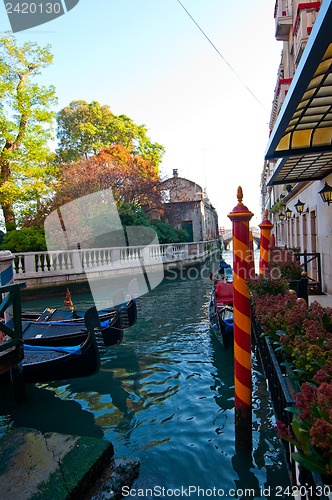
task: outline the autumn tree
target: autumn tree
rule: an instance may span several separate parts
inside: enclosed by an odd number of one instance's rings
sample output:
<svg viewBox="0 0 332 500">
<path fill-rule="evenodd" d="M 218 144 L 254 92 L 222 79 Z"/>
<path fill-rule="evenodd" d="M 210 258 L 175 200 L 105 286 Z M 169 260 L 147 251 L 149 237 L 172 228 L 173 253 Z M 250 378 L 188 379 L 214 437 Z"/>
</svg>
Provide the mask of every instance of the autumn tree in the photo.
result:
<svg viewBox="0 0 332 500">
<path fill-rule="evenodd" d="M 59 148 L 57 150 L 57 159 L 59 163 L 75 162 L 82 158 L 87 160 L 105 148 L 115 145 L 123 146 L 133 155 L 138 155 L 143 159 L 151 162 L 157 169 L 165 150 L 160 144 L 152 142 L 147 135 L 147 128 L 143 125 L 137 125 L 128 117 L 124 115 L 115 116 L 107 105 L 102 106 L 97 102 L 88 103 L 84 101 L 73 101 L 57 114 Z"/>
<path fill-rule="evenodd" d="M 159 175 L 152 162 L 145 159 L 138 155 L 134 155 L 121 145 L 116 145 L 103 149 L 99 153 L 90 158 L 67 164 L 61 168 L 61 178 L 52 210 L 56 209 L 67 203 L 80 199 L 92 193 L 102 192 L 111 188 L 123 228 L 130 226 L 147 226 L 155 230 L 161 243 L 188 241 L 188 233 L 183 230 L 174 229 L 171 225 L 157 218 L 164 211 L 161 199 L 161 185 Z M 98 247 L 118 245 L 118 238 L 122 239 L 124 233 L 121 229 L 121 235 L 114 231 L 95 237 L 92 244 Z M 74 221 L 71 221 L 71 226 L 76 227 L 76 221 L 83 217 L 83 212 L 91 209 L 83 205 L 79 216 L 72 208 L 71 215 Z M 98 225 L 107 204 L 96 206 L 95 221 Z M 146 234 L 145 230 L 136 234 L 137 243 L 142 239 L 142 245 Z M 87 242 L 90 236 L 81 234 L 81 228 L 86 231 L 85 224 L 79 224 L 81 241 L 86 237 Z M 146 216 L 150 209 L 155 219 Z"/>
<path fill-rule="evenodd" d="M 118 206 L 122 204 L 145 205 L 152 208 L 159 208 L 161 201 L 159 175 L 154 166 L 153 162 L 145 159 L 137 154 L 132 154 L 124 147 L 120 145 L 116 145 L 103 149 L 91 158 L 85 159 L 62 166 L 61 171 L 61 178 L 54 203 L 58 206 L 91 193 L 111 188 L 115 201 Z"/>
<path fill-rule="evenodd" d="M 46 142 L 53 138 L 52 125 L 55 116 L 50 107 L 56 103 L 54 86 L 47 87 L 36 84 L 35 79 L 42 70 L 51 64 L 53 56 L 50 51 L 50 46 L 41 49 L 36 43 L 28 42 L 19 48 L 13 36 L 8 35 L 0 37 L 0 203 L 4 217 L 7 232 L 16 228 L 15 208 L 23 204 L 27 206 L 32 203 L 36 204 L 53 189 L 54 169 L 50 163 L 50 152 Z"/>
</svg>

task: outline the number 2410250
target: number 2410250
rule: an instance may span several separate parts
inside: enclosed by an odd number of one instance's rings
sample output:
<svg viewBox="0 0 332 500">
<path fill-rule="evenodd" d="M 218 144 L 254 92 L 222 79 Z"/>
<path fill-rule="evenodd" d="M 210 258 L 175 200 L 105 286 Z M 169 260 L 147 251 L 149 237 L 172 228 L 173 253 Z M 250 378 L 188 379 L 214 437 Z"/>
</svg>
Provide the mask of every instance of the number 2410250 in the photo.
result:
<svg viewBox="0 0 332 500">
<path fill-rule="evenodd" d="M 6 6 L 6 10 L 7 14 L 40 14 L 44 13 L 49 14 L 58 14 L 62 11 L 61 3 L 42 3 L 34 2 L 30 3 L 26 2 L 7 2 L 5 6 Z"/>
</svg>

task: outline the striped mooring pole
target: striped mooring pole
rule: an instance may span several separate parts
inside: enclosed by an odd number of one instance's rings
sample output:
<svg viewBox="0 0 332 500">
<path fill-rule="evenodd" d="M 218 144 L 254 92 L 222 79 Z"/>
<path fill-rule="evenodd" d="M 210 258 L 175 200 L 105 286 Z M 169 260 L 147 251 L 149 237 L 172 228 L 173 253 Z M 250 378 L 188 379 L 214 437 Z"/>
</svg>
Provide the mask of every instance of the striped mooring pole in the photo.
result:
<svg viewBox="0 0 332 500">
<path fill-rule="evenodd" d="M 260 259 L 259 274 L 263 274 L 267 269 L 269 264 L 270 248 L 271 230 L 272 232 L 273 225 L 268 219 L 268 211 L 266 208 L 265 213 L 265 218 L 259 226 L 261 230 L 260 243 Z"/>
<path fill-rule="evenodd" d="M 249 222 L 253 215 L 242 202 L 243 196 L 242 189 L 240 186 L 237 192 L 238 204 L 228 216 L 232 222 L 233 230 L 233 275 L 234 297 L 233 301 L 234 315 L 234 368 L 235 390 L 235 437 L 236 445 L 241 448 L 251 448 L 252 442 L 252 391 L 251 368 L 251 319 L 249 295 L 249 291 L 246 283 L 249 277 L 250 252 L 249 245 Z"/>
</svg>

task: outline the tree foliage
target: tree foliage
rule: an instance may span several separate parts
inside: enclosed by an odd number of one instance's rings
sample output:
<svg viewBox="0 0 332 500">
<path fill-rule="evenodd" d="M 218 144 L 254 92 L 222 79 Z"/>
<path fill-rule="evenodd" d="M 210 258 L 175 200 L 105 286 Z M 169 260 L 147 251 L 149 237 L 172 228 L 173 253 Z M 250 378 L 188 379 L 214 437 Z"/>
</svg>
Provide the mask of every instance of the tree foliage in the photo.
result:
<svg viewBox="0 0 332 500">
<path fill-rule="evenodd" d="M 56 205 L 58 206 L 91 193 L 111 188 L 116 204 L 146 205 L 150 207 L 160 207 L 160 180 L 152 161 L 147 160 L 138 155 L 133 155 L 125 148 L 119 145 L 115 145 L 102 150 L 91 158 L 81 160 L 61 167 L 61 178 L 57 192 Z"/>
<path fill-rule="evenodd" d="M 52 124 L 55 115 L 50 108 L 56 102 L 54 86 L 47 87 L 36 84 L 34 78 L 38 76 L 42 70 L 51 64 L 52 56 L 49 45 L 42 49 L 36 43 L 28 42 L 19 48 L 13 35 L 0 36 L 0 202 L 3 212 L 7 231 L 16 228 L 14 207 L 23 208 L 23 205 L 37 204 L 43 196 L 47 195 L 53 187 L 54 175 L 54 168 L 50 163 L 50 153 L 47 143 L 52 137 Z"/>
<path fill-rule="evenodd" d="M 137 205 L 121 203 L 118 207 L 118 210 L 122 225 L 125 227 L 130 226 L 151 226 L 156 232 L 158 237 L 159 243 L 163 244 L 172 243 L 185 242 L 189 241 L 189 236 L 186 230 L 173 228 L 170 224 L 160 219 L 155 219 L 149 220 L 148 217 L 141 207 Z"/>
<path fill-rule="evenodd" d="M 140 206 L 136 204 L 124 203 L 120 203 L 117 208 L 121 222 L 124 227 L 129 226 L 137 226 L 141 225 L 144 226 L 148 226 L 149 222 L 148 218 L 146 214 Z"/>
<path fill-rule="evenodd" d="M 187 242 L 191 240 L 187 231 L 183 229 L 174 228 L 168 223 L 160 219 L 155 219 L 151 221 L 151 225 L 155 230 L 158 236 L 159 243 L 162 244 L 172 243 Z"/>
<path fill-rule="evenodd" d="M 10 231 L 4 236 L 1 244 L 0 249 L 9 250 L 14 253 L 18 252 L 41 251 L 47 251 L 45 236 L 44 231 L 40 229 L 32 228 L 23 228 L 19 230 L 14 230 Z"/>
<path fill-rule="evenodd" d="M 68 106 L 62 109 L 57 115 L 59 147 L 57 151 L 57 158 L 60 163 L 75 162 L 82 158 L 88 159 L 103 149 L 117 144 L 129 150 L 132 155 L 140 155 L 143 159 L 151 162 L 157 169 L 165 149 L 160 144 L 151 142 L 147 135 L 147 128 L 143 125 L 137 125 L 128 117 L 124 115 L 115 116 L 107 105 L 102 106 L 96 101 L 89 103 L 81 100 L 71 102 Z"/>
</svg>

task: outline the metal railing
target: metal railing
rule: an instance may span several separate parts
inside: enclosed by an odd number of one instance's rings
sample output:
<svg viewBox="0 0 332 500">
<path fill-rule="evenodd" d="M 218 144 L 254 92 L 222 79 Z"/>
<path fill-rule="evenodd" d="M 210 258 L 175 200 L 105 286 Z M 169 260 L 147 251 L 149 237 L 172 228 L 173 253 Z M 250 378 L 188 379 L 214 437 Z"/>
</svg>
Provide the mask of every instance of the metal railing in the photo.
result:
<svg viewBox="0 0 332 500">
<path fill-rule="evenodd" d="M 284 423 L 289 429 L 292 421 L 292 414 L 284 409 L 286 408 L 294 406 L 295 402 L 291 395 L 287 386 L 279 364 L 268 338 L 265 336 L 262 337 L 262 330 L 260 324 L 255 321 L 254 316 L 252 311 L 252 329 L 259 356 L 267 383 L 268 389 L 270 393 L 275 415 L 277 419 Z M 291 476 L 295 478 L 295 465 L 291 458 L 292 447 L 289 443 L 283 442 L 285 450 L 287 463 Z"/>
<path fill-rule="evenodd" d="M 316 252 L 311 253 L 304 251 L 305 252 L 296 253 L 295 256 L 300 262 L 303 268 L 307 273 L 308 279 L 308 288 L 310 293 L 318 294 L 322 294 L 322 281 L 321 258 L 321 254 Z"/>
</svg>

